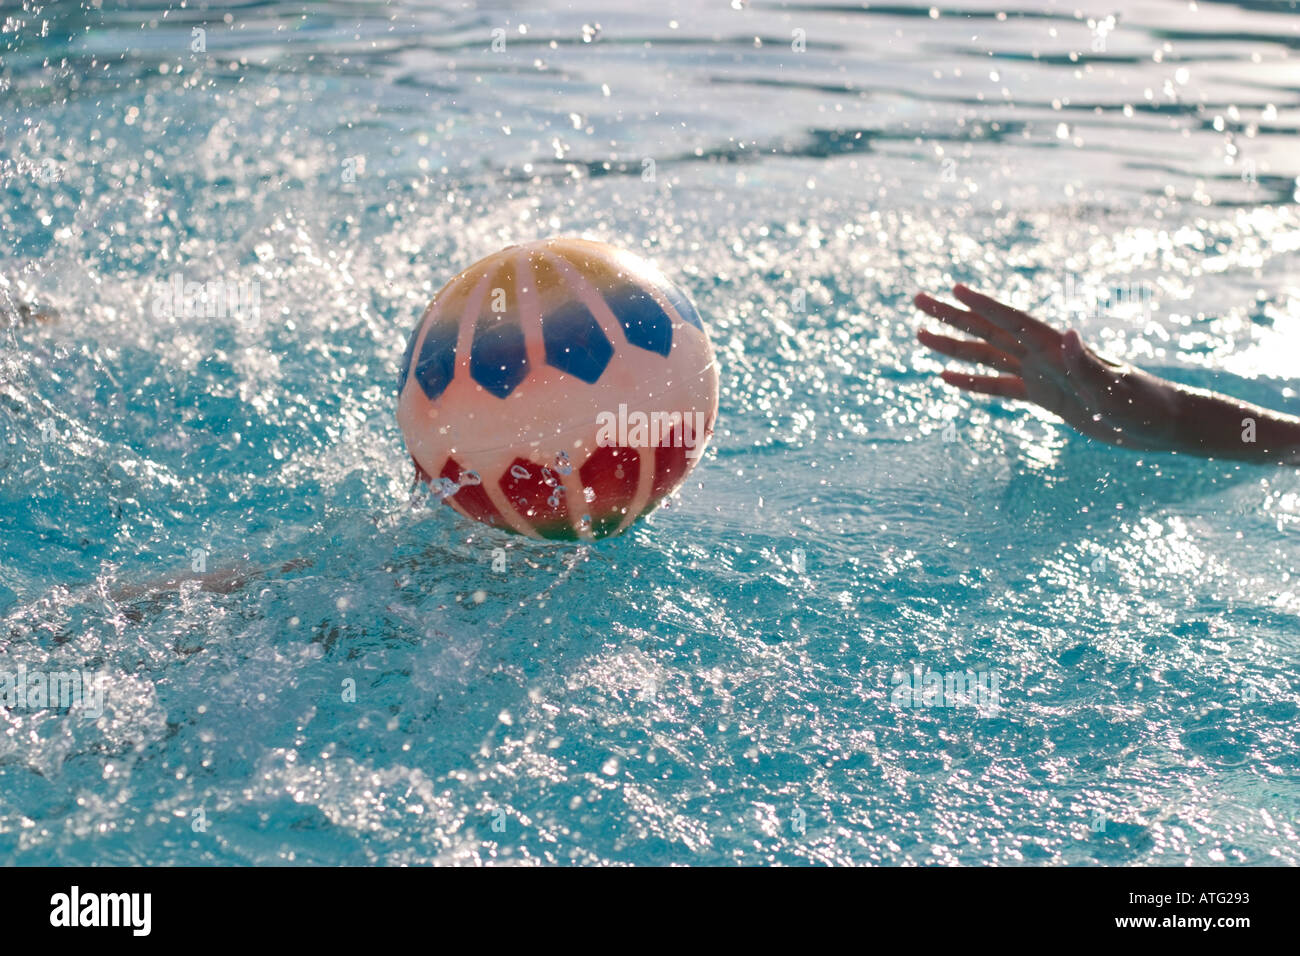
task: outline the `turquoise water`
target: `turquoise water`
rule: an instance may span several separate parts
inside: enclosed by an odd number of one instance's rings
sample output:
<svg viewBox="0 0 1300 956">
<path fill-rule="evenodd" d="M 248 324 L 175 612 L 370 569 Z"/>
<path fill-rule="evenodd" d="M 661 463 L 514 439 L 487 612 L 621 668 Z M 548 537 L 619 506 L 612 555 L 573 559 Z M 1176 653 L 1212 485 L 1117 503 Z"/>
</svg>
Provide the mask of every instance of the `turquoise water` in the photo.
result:
<svg viewBox="0 0 1300 956">
<path fill-rule="evenodd" d="M 1136 2 L 1113 24 L 1068 3 L 1005 7 L 982 0 L 942 4 L 423 4 L 6 5 L 0 38 L 0 305 L 0 672 L 85 671 L 104 680 L 103 715 L 35 706 L 0 708 L 0 853 L 13 863 L 586 863 L 1259 864 L 1299 862 L 1300 480 L 1295 471 L 1121 451 L 1081 439 L 1038 411 L 947 391 L 916 335 L 910 295 L 961 281 L 1013 300 L 1152 371 L 1299 413 L 1300 289 L 1296 274 L 1300 19 L 1291 3 Z M 476 526 L 415 495 L 395 419 L 393 385 L 407 331 L 444 280 L 501 245 L 567 233 L 637 250 L 689 289 L 711 333 L 722 367 L 722 409 L 712 447 L 675 502 L 620 538 L 587 547 L 542 545 Z M 258 307 L 188 320 L 153 306 L 173 277 L 254 298 Z M 909 707 L 896 682 L 912 672 L 975 674 L 996 696 Z"/>
</svg>

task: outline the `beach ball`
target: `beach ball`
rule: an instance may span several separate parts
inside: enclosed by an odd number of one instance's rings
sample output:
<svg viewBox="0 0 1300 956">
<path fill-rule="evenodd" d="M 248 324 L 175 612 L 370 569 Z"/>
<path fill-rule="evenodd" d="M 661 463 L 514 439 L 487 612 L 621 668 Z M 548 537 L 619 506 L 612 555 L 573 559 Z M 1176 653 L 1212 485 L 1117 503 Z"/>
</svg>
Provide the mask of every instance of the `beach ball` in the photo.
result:
<svg viewBox="0 0 1300 956">
<path fill-rule="evenodd" d="M 596 241 L 559 238 L 508 247 L 470 266 L 438 291 L 409 338 L 399 374 L 397 419 L 419 479 L 429 484 L 444 502 L 465 517 L 529 537 L 591 540 L 620 533 L 680 486 L 705 449 L 718 411 L 718 365 L 700 317 L 685 293 L 645 260 Z"/>
</svg>

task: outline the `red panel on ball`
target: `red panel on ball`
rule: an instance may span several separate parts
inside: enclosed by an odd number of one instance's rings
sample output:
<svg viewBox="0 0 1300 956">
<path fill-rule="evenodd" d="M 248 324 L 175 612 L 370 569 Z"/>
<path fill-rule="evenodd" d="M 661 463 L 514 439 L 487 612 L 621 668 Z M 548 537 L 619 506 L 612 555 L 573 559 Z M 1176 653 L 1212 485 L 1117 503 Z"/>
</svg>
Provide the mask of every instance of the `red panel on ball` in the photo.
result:
<svg viewBox="0 0 1300 956">
<path fill-rule="evenodd" d="M 640 456 L 636 449 L 616 446 L 605 446 L 596 450 L 578 472 L 584 489 L 590 488 L 594 494 L 589 505 L 592 533 L 598 538 L 612 533 L 622 521 L 627 509 L 632 503 L 638 486 L 640 471 Z"/>
<path fill-rule="evenodd" d="M 460 507 L 467 515 L 476 520 L 495 526 L 504 524 L 502 517 L 480 482 L 479 484 L 462 486 L 455 494 L 443 500 L 450 506 L 454 497 L 455 505 Z M 459 484 L 463 471 L 460 465 L 453 459 L 449 458 L 443 468 L 440 477 L 446 478 Z"/>
<path fill-rule="evenodd" d="M 652 499 L 651 506 L 670 492 L 681 482 L 689 468 L 688 450 L 683 441 L 679 440 L 674 427 L 660 446 L 654 450 L 655 472 L 652 488 Z"/>
<path fill-rule="evenodd" d="M 545 537 L 573 537 L 572 523 L 560 476 L 555 471 L 522 458 L 517 457 L 498 482 L 510 503 Z"/>
</svg>

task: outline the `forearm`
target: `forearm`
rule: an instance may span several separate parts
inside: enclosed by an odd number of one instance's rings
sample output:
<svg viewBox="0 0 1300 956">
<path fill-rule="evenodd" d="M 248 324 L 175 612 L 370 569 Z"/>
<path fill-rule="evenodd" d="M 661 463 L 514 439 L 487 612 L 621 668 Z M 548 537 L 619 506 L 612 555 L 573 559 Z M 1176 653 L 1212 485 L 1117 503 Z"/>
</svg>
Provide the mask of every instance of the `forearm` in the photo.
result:
<svg viewBox="0 0 1300 956">
<path fill-rule="evenodd" d="M 1179 385 L 1173 385 L 1177 401 L 1174 432 L 1175 450 L 1206 457 L 1225 458 L 1261 463 L 1300 465 L 1300 418 L 1264 408 L 1223 395 Z"/>
</svg>

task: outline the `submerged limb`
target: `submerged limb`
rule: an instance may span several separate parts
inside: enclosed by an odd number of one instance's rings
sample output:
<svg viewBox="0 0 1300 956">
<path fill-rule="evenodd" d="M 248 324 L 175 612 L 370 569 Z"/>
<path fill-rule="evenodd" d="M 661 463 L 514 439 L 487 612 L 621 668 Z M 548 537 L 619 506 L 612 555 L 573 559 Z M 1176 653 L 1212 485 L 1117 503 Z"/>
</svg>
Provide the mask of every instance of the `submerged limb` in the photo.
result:
<svg viewBox="0 0 1300 956">
<path fill-rule="evenodd" d="M 197 582 L 199 591 L 218 594 L 230 594 L 269 574 L 274 569 L 239 566 L 233 566 L 206 572 L 183 573 L 139 584 L 125 585 L 114 590 L 110 595 L 113 600 L 125 603 L 146 603 L 159 600 L 165 595 L 179 592 L 185 584 Z M 312 559 L 300 558 L 279 565 L 279 573 L 286 573 L 308 567 L 314 563 Z"/>
</svg>

